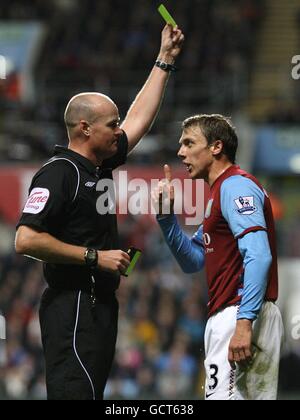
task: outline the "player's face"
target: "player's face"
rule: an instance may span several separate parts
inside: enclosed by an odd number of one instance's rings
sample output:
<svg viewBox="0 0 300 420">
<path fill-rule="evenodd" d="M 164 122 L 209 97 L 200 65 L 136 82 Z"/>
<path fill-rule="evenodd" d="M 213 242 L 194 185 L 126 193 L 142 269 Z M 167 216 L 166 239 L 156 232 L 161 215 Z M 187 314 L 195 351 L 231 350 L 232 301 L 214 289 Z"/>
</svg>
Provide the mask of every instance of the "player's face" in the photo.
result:
<svg viewBox="0 0 300 420">
<path fill-rule="evenodd" d="M 213 156 L 206 140 L 200 129 L 200 128 L 192 126 L 185 130 L 183 132 L 179 142 L 180 148 L 178 155 L 182 162 L 186 167 L 190 177 L 193 179 L 201 178 L 202 179 L 207 179 L 208 177 L 209 170 L 213 162 Z"/>
<path fill-rule="evenodd" d="M 120 119 L 117 107 L 112 104 L 108 104 L 99 108 L 99 114 L 101 115 L 95 122 L 90 125 L 90 145 L 96 155 L 101 159 L 106 159 L 111 157 L 117 152 L 118 146 L 118 142 L 122 133 L 122 131 L 119 126 L 120 122 Z"/>
</svg>

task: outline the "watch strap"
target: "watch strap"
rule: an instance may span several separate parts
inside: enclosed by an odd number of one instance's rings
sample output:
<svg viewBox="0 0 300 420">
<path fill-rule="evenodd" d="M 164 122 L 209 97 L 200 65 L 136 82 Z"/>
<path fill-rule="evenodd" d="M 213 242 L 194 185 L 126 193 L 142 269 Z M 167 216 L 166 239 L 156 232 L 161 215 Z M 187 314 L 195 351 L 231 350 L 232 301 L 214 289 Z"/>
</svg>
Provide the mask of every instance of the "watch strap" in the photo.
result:
<svg viewBox="0 0 300 420">
<path fill-rule="evenodd" d="M 163 61 L 157 60 L 155 63 L 155 65 L 165 71 L 170 72 L 176 72 L 178 70 L 177 67 L 171 64 L 167 63 Z"/>
<path fill-rule="evenodd" d="M 97 266 L 98 262 L 98 253 L 96 249 L 87 248 L 84 254 L 84 256 L 85 262 L 87 266 L 93 268 Z"/>
</svg>

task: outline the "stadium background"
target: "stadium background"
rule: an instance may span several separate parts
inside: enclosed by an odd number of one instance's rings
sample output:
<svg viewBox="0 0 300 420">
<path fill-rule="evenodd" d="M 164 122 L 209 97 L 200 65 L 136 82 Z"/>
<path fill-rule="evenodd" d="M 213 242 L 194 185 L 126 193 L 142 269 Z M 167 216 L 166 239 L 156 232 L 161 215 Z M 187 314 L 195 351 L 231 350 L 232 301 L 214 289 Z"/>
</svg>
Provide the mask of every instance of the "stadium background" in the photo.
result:
<svg viewBox="0 0 300 420">
<path fill-rule="evenodd" d="M 67 143 L 63 122 L 63 111 L 69 98 L 80 91 L 100 91 L 112 97 L 119 106 L 122 118 L 151 68 L 158 51 L 163 22 L 156 11 L 157 1 L 119 0 L 22 0 L 2 0 L 0 12 L 0 56 L 6 57 L 6 80 L 0 80 L 0 309 L 7 321 L 7 341 L 1 340 L 0 399 L 45 399 L 44 370 L 37 313 L 40 296 L 45 286 L 41 276 L 41 265 L 16 255 L 13 249 L 14 227 L 24 200 L 32 172 L 51 155 L 53 145 Z M 246 169 L 253 171 L 271 193 L 277 226 L 281 293 L 280 304 L 284 317 L 286 335 L 282 356 L 280 378 L 280 399 L 300 399 L 300 235 L 299 175 L 300 171 L 300 81 L 292 78 L 292 57 L 300 53 L 300 0 L 170 0 L 165 3 L 186 35 L 184 50 L 177 63 L 180 71 L 171 77 L 162 109 L 150 134 L 130 157 L 127 168 L 143 177 L 162 173 L 162 165 L 167 162 L 178 165 L 175 154 L 180 133 L 180 121 L 191 114 L 216 112 L 231 116 L 237 127 L 240 139 L 239 163 Z M 143 257 L 133 275 L 122 282 L 119 293 L 121 307 L 118 345 L 114 365 L 106 391 L 106 398 L 136 399 L 147 398 L 178 399 L 201 398 L 203 394 L 203 337 L 206 315 L 206 291 L 204 275 L 184 276 L 170 255 L 152 218 L 131 216 L 119 219 L 123 249 L 132 244 L 143 249 Z"/>
</svg>

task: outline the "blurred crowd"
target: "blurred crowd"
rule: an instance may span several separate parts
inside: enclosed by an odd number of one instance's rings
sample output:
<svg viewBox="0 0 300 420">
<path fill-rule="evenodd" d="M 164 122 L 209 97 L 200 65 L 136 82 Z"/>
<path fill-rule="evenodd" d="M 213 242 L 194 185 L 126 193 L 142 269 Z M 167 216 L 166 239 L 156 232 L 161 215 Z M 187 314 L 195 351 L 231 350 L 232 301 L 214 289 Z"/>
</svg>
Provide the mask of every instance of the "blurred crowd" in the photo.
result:
<svg viewBox="0 0 300 420">
<path fill-rule="evenodd" d="M 117 102 L 123 119 L 131 102 L 144 81 L 153 64 L 158 53 L 163 22 L 155 8 L 161 2 L 153 0 L 149 2 L 116 0 L 87 0 L 83 2 L 75 0 L 30 1 L 6 1 L 0 12 L 0 20 L 11 21 L 24 21 L 38 19 L 45 24 L 46 34 L 34 70 L 34 77 L 36 89 L 35 101 L 28 103 L 19 103 L 17 82 L 15 73 L 7 80 L 5 89 L 0 87 L 0 100 L 2 107 L 6 109 L 6 118 L 0 122 L 0 130 L 10 142 L 6 148 L 7 140 L 2 146 L 2 159 L 19 160 L 38 160 L 48 155 L 54 144 L 67 141 L 63 124 L 63 112 L 69 98 L 78 92 L 95 90 L 108 94 Z M 171 77 L 165 103 L 151 133 L 160 137 L 160 149 L 153 159 L 167 155 L 173 145 L 174 132 L 179 133 L 176 123 L 192 113 L 216 111 L 229 114 L 240 106 L 246 95 L 257 29 L 264 15 L 264 1 L 256 0 L 166 0 L 165 3 L 186 35 L 185 48 L 178 62 L 179 73 Z"/>
</svg>

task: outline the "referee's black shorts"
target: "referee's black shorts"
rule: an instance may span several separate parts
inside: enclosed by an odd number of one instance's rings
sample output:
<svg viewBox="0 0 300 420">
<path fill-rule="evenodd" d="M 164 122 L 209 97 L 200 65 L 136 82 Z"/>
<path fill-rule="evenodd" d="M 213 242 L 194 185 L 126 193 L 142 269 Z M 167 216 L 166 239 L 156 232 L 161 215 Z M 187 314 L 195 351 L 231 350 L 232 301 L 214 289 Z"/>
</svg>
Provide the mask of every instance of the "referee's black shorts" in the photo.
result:
<svg viewBox="0 0 300 420">
<path fill-rule="evenodd" d="M 47 288 L 42 298 L 40 310 L 40 319 L 42 338 L 46 364 L 46 374 L 47 394 L 49 400 L 98 400 L 103 399 L 104 388 L 108 377 L 114 356 L 117 334 L 118 312 L 118 303 L 114 294 L 102 300 L 98 298 L 94 308 L 92 307 L 90 293 L 83 291 L 64 291 Z"/>
</svg>

